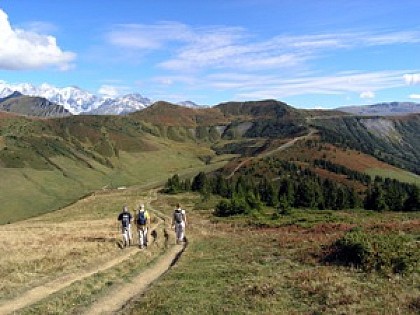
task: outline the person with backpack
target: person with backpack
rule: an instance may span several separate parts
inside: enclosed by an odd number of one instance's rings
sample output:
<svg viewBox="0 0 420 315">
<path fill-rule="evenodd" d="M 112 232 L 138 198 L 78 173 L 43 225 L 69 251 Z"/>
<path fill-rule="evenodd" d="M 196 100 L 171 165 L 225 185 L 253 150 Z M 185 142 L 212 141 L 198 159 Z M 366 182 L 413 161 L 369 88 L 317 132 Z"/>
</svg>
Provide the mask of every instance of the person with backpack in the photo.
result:
<svg viewBox="0 0 420 315">
<path fill-rule="evenodd" d="M 187 223 L 185 210 L 181 209 L 181 208 L 180 204 L 177 204 L 176 208 L 174 211 L 172 219 L 172 228 L 175 228 L 176 240 L 176 244 L 180 244 L 184 241 L 185 237 L 184 235 L 185 233 L 185 228 Z"/>
<path fill-rule="evenodd" d="M 138 209 L 136 217 L 136 221 L 137 229 L 139 240 L 139 246 L 140 248 L 147 247 L 148 243 L 148 228 L 150 224 L 150 216 L 147 210 L 146 211 L 143 204 L 141 204 Z"/>
<path fill-rule="evenodd" d="M 118 221 L 121 221 L 122 228 L 123 246 L 124 247 L 130 246 L 132 240 L 131 231 L 131 226 L 132 216 L 128 209 L 128 205 L 124 205 L 123 208 L 122 212 L 120 213 L 118 217 Z"/>
</svg>

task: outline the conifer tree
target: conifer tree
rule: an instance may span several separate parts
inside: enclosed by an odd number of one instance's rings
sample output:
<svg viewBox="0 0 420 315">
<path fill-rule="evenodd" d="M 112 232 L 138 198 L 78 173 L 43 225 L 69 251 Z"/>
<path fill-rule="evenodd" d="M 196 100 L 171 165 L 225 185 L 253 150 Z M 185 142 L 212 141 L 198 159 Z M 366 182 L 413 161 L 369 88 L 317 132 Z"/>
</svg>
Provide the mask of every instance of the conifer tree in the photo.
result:
<svg viewBox="0 0 420 315">
<path fill-rule="evenodd" d="M 420 190 L 418 186 L 414 185 L 412 185 L 411 189 L 408 194 L 408 198 L 406 200 L 404 204 L 404 210 L 407 211 L 420 211 Z"/>
<path fill-rule="evenodd" d="M 202 192 L 205 188 L 205 187 L 208 183 L 206 174 L 203 172 L 199 172 L 194 178 L 191 187 L 192 191 Z"/>
</svg>

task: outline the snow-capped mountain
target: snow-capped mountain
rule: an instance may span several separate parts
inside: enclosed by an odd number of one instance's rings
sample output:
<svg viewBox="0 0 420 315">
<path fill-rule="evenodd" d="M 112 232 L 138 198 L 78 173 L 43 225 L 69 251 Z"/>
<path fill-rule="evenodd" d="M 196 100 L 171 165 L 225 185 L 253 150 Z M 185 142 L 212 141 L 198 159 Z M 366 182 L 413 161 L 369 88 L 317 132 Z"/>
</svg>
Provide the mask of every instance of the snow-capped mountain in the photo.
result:
<svg viewBox="0 0 420 315">
<path fill-rule="evenodd" d="M 414 113 L 420 113 L 420 104 L 412 102 L 386 102 L 384 103 L 375 104 L 371 105 L 351 106 L 347 106 L 336 108 L 338 110 L 346 112 L 353 114 L 361 115 L 374 116 L 378 115 L 383 116 L 402 115 L 406 115 Z"/>
<path fill-rule="evenodd" d="M 141 110 L 147 107 L 152 104 L 151 100 L 143 97 L 139 94 L 130 94 L 114 99 L 110 98 L 104 101 L 99 107 L 88 112 L 88 114 L 99 115 L 121 115 L 136 111 Z"/>
<path fill-rule="evenodd" d="M 187 101 L 189 100 L 185 101 L 179 102 L 176 104 L 178 105 L 191 108 L 198 108 L 203 106 L 198 105 L 195 103 L 191 101 Z"/>
<path fill-rule="evenodd" d="M 43 84 L 39 86 L 35 86 L 27 83 L 19 84 L 9 84 L 0 80 L 0 98 L 8 96 L 17 91 L 25 95 L 43 97 L 54 103 L 61 105 L 71 113 L 76 115 L 84 113 L 105 114 L 122 114 L 142 109 L 150 105 L 152 101 L 137 94 L 130 94 L 122 97 L 114 98 L 95 95 L 89 92 L 76 87 L 70 87 L 58 88 L 48 84 Z"/>
</svg>

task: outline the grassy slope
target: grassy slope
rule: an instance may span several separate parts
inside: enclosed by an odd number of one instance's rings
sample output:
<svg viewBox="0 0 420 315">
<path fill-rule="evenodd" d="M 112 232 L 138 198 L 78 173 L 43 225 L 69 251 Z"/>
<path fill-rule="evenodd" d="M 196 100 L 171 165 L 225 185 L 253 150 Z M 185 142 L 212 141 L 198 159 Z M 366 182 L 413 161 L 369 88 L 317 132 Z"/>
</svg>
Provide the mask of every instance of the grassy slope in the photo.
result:
<svg viewBox="0 0 420 315">
<path fill-rule="evenodd" d="M 399 181 L 404 182 L 416 184 L 420 186 L 420 176 L 403 170 L 390 170 L 378 168 L 372 168 L 366 170 L 366 173 L 372 176 L 372 177 L 376 176 L 380 176 L 384 178 L 390 178 L 395 179 Z"/>
<path fill-rule="evenodd" d="M 107 191 L 93 195 L 61 210 L 53 212 L 34 218 L 7 225 L 0 226 L 0 235 L 3 241 L 0 247 L 3 254 L 0 258 L 0 276 L 2 280 L 0 287 L 0 305 L 18 296 L 30 289 L 64 277 L 62 281 L 100 266 L 108 261 L 122 257 L 132 251 L 132 256 L 116 266 L 78 281 L 36 304 L 20 310 L 18 314 L 80 314 L 84 307 L 88 307 L 96 297 L 107 294 L 108 290 L 120 285 L 142 271 L 167 249 L 163 237 L 163 225 L 156 230 L 160 238 L 145 252 L 133 247 L 128 250 L 121 250 L 117 245 L 120 238 L 120 234 L 116 218 L 123 204 L 127 204 L 131 210 L 140 203 L 146 203 L 150 199 L 148 184 L 134 189 Z M 152 214 L 152 225 L 157 222 L 155 213 Z M 170 241 L 174 242 L 171 235 Z"/>
<path fill-rule="evenodd" d="M 178 145 L 156 138 L 156 145 L 160 142 L 158 151 L 138 152 L 120 152 L 119 159 L 114 158 L 115 168 L 108 168 L 92 160 L 90 162 L 93 168 L 89 168 L 71 159 L 63 157 L 56 157 L 52 159 L 56 165 L 65 170 L 66 176 L 58 169 L 50 170 L 36 170 L 29 168 L 3 168 L 0 174 L 0 202 L 1 206 L 0 217 L 0 223 L 12 222 L 29 217 L 38 215 L 64 206 L 93 191 L 105 186 L 112 188 L 124 185 L 141 184 L 152 181 L 163 181 L 173 174 L 186 170 L 204 166 L 203 162 L 199 160 L 198 156 L 211 153 L 208 149 L 186 144 Z"/>
<path fill-rule="evenodd" d="M 177 265 L 143 296 L 132 302 L 126 313 L 131 314 L 311 314 L 377 314 L 385 310 L 390 314 L 415 314 L 418 309 L 419 288 L 416 284 L 419 280 L 419 272 L 403 277 L 368 274 L 349 268 L 325 265 L 319 262 L 319 256 L 322 251 L 322 246 L 330 244 L 355 225 L 361 226 L 372 233 L 398 231 L 418 239 L 420 235 L 419 214 L 390 213 L 380 214 L 369 212 L 325 212 L 299 211 L 296 215 L 300 219 L 290 226 L 290 217 L 281 217 L 272 222 L 279 227 L 259 228 L 247 225 L 247 219 L 241 217 L 211 224 L 208 220 L 209 212 L 203 209 L 210 205 L 200 205 L 200 199 L 186 195 L 179 195 L 157 203 L 154 206 L 163 210 L 171 209 L 167 205 L 180 201 L 187 208 L 190 222 L 188 229 L 189 246 Z"/>
<path fill-rule="evenodd" d="M 170 175 L 180 170 L 201 165 L 200 158 L 213 155 L 209 142 L 197 146 L 185 133 L 191 128 L 203 125 L 227 124 L 232 117 L 244 119 L 266 119 L 273 116 L 299 118 L 301 113 L 281 103 L 268 101 L 260 103 L 223 104 L 216 108 L 201 110 L 188 109 L 173 105 L 161 104 L 126 117 L 78 116 L 63 119 L 39 120 L 5 114 L 0 115 L 0 204 L 0 224 L 21 219 L 61 207 L 94 190 L 104 186 L 113 187 L 124 185 L 140 184 L 149 179 L 164 180 Z M 366 155 L 349 150 L 344 153 L 341 149 L 325 150 L 310 150 L 294 145 L 287 153 L 283 152 L 282 157 L 299 157 L 302 161 L 316 156 L 320 159 L 325 152 L 331 161 L 361 171 L 370 171 L 366 168 L 392 169 L 399 172 L 399 170 Z M 162 121 L 170 126 L 180 126 L 170 129 L 181 139 L 179 143 L 165 140 L 165 133 L 171 134 L 168 129 L 150 125 Z M 156 133 L 160 137 L 152 137 L 147 132 Z M 253 149 L 244 148 L 245 153 Z M 115 168 L 107 167 L 111 162 Z"/>
<path fill-rule="evenodd" d="M 321 159 L 328 160 L 335 164 L 342 165 L 350 169 L 360 172 L 367 173 L 373 177 L 377 175 L 379 176 L 393 178 L 403 182 L 414 183 L 420 185 L 420 177 L 414 174 L 381 161 L 371 156 L 355 150 L 347 149 L 343 149 L 330 144 L 319 143 L 310 147 L 301 142 L 281 153 L 280 157 L 286 160 L 290 159 L 308 162 L 317 159 Z M 336 180 L 333 174 L 330 174 L 331 179 Z"/>
<path fill-rule="evenodd" d="M 123 312 L 131 314 L 257 314 L 373 314 L 387 308 L 392 314 L 415 314 L 416 298 L 419 294 L 419 273 L 403 277 L 368 274 L 347 268 L 320 264 L 318 259 L 324 245 L 328 245 L 356 225 L 374 233 L 396 231 L 409 235 L 418 240 L 420 236 L 419 214 L 328 211 L 293 211 L 291 215 L 272 219 L 269 209 L 264 216 L 231 218 L 215 221 L 211 214 L 216 200 L 203 202 L 199 196 L 191 194 L 173 196 L 159 195 L 158 200 L 152 202 L 153 208 L 169 214 L 175 203 L 179 202 L 187 209 L 189 221 L 187 235 L 190 242 L 186 251 L 175 267 L 153 286 L 145 295 L 131 302 Z M 122 254 L 115 242 L 119 236 L 115 218 L 122 204 L 127 203 L 131 209 L 140 202 L 146 202 L 148 189 L 145 185 L 121 191 L 111 191 L 95 194 L 64 209 L 31 219 L 7 225 L 0 226 L 0 235 L 4 241 L 0 247 L 4 254 L 0 259 L 2 283 L 0 287 L 0 301 L 16 296 L 30 288 L 69 273 L 77 273 Z M 23 310 L 18 314 L 79 314 L 99 297 L 106 295 L 109 290 L 122 285 L 132 277 L 148 267 L 164 249 L 161 245 L 135 255 L 124 263 L 111 269 L 77 282 L 32 306 Z"/>
</svg>

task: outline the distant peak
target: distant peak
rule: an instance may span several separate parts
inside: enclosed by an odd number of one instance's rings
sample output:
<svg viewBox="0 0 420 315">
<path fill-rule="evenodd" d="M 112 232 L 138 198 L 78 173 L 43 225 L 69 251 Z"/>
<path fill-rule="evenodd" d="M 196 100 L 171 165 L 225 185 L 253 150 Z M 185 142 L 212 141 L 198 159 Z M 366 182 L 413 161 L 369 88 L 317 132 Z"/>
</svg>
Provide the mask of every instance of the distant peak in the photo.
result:
<svg viewBox="0 0 420 315">
<path fill-rule="evenodd" d="M 0 101 L 3 101 L 8 99 L 15 98 L 23 96 L 23 94 L 18 91 L 14 91 L 14 92 L 7 96 L 3 98 L 0 98 Z"/>
<path fill-rule="evenodd" d="M 19 97 L 24 95 L 22 93 L 18 91 L 14 91 L 11 95 L 8 96 L 8 98 Z"/>
</svg>

